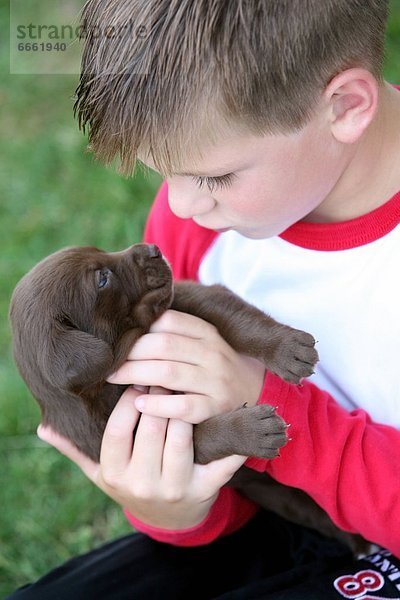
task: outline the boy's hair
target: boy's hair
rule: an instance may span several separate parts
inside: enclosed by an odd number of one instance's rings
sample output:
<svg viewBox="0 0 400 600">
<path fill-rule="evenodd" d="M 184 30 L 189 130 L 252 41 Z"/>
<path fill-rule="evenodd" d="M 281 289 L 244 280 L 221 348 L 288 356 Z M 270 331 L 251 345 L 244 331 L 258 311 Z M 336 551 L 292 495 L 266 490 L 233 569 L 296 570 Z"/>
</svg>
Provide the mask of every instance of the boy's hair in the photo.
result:
<svg viewBox="0 0 400 600">
<path fill-rule="evenodd" d="M 89 144 L 97 157 L 109 164 L 119 155 L 123 174 L 132 172 L 138 156 L 150 155 L 158 169 L 165 175 L 171 174 L 189 160 L 201 156 L 201 142 L 211 143 L 235 131 L 246 131 L 257 135 L 297 130 L 306 124 L 313 114 L 323 89 L 336 74 L 350 67 L 365 67 L 381 80 L 388 0 L 89 0 L 84 8 L 82 21 L 84 44 L 81 78 L 74 107 L 81 127 L 89 126 Z"/>
</svg>

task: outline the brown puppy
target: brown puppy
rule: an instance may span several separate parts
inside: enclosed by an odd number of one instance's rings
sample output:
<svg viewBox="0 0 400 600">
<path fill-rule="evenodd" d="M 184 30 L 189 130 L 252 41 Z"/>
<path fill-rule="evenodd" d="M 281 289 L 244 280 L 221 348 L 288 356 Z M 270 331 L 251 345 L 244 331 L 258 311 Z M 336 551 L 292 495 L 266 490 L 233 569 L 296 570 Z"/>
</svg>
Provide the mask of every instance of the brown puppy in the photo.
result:
<svg viewBox="0 0 400 600">
<path fill-rule="evenodd" d="M 214 324 L 220 333 L 235 350 L 261 360 L 267 368 L 288 381 L 295 383 L 310 375 L 318 358 L 313 337 L 309 334 L 278 323 L 222 286 L 206 286 L 193 282 L 173 282 L 170 268 L 155 245 L 137 244 L 122 252 L 106 253 L 91 247 L 65 248 L 44 259 L 22 278 L 14 290 L 10 310 L 15 361 L 23 378 L 41 407 L 43 423 L 73 441 L 77 447 L 95 461 L 99 460 L 102 436 L 110 414 L 126 386 L 109 384 L 106 380 L 125 360 L 134 343 L 149 330 L 152 323 L 168 308 L 196 315 Z M 195 462 L 204 463 L 232 454 L 273 458 L 287 441 L 285 424 L 270 405 L 261 405 L 237 410 L 211 418 L 194 427 Z M 250 475 L 245 469 L 239 471 L 235 485 L 246 493 Z M 335 536 L 336 528 L 319 508 L 307 497 L 306 514 L 310 515 L 310 502 L 323 516 Z M 318 528 L 319 516 L 311 526 Z M 299 501 L 300 515 L 305 502 Z M 310 526 L 308 516 L 305 523 Z"/>
<path fill-rule="evenodd" d="M 222 286 L 205 286 L 192 282 L 180 282 L 173 285 L 171 270 L 155 245 L 138 244 L 123 252 L 108 254 L 93 248 L 70 248 L 59 251 L 40 262 L 17 285 L 12 298 L 10 311 L 15 359 L 22 376 L 41 407 L 43 422 L 70 439 L 92 459 L 98 461 L 102 437 L 108 417 L 126 386 L 111 385 L 105 379 L 123 363 L 136 340 L 149 330 L 152 323 L 169 307 L 199 316 L 214 324 L 229 343 L 237 350 L 263 360 L 266 367 L 290 381 L 296 382 L 312 373 L 317 357 L 312 336 L 279 324 L 254 307 L 247 304 Z M 233 453 L 271 458 L 277 455 L 279 447 L 286 443 L 285 425 L 270 406 L 260 406 L 231 412 L 211 419 L 195 428 L 195 461 L 204 463 Z"/>
</svg>

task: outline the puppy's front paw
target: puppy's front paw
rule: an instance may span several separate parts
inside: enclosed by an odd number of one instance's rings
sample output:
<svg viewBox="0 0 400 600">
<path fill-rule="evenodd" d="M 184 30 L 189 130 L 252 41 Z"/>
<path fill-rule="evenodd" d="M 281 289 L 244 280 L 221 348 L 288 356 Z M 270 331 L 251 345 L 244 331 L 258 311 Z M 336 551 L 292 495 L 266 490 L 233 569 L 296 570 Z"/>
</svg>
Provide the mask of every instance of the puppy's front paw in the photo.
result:
<svg viewBox="0 0 400 600">
<path fill-rule="evenodd" d="M 290 328 L 286 328 L 281 338 L 274 354 L 273 359 L 268 368 L 273 372 L 290 383 L 300 383 L 301 379 L 309 376 L 313 374 L 315 365 L 318 361 L 318 354 L 315 348 L 315 340 L 312 335 L 303 331 Z"/>
</svg>

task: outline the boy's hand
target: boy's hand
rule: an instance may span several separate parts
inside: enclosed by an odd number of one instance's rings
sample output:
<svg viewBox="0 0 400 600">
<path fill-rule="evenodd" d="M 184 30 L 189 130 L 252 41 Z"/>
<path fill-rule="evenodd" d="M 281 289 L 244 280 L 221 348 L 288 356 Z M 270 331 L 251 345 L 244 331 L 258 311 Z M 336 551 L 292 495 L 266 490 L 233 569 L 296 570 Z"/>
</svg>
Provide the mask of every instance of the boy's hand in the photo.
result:
<svg viewBox="0 0 400 600">
<path fill-rule="evenodd" d="M 139 395 L 135 406 L 143 413 L 154 416 L 180 419 L 190 423 L 198 423 L 212 416 L 238 408 L 246 402 L 250 406 L 256 404 L 262 389 L 265 372 L 264 366 L 258 360 L 239 354 L 233 350 L 221 336 L 213 325 L 195 316 L 168 309 L 152 326 L 150 332 L 139 339 L 130 353 L 127 361 L 107 380 L 111 383 L 124 384 L 140 384 L 146 386 L 160 386 L 172 390 L 181 390 L 178 394 L 171 395 L 167 398 L 157 394 Z"/>
<path fill-rule="evenodd" d="M 129 387 L 121 397 L 110 417 L 103 437 L 100 464 L 94 462 L 81 452 L 68 440 L 47 427 L 40 426 L 38 430 L 39 437 L 53 446 L 78 465 L 87 477 L 109 496 L 138 519 L 149 525 L 166 529 L 183 529 L 194 526 L 204 519 L 216 498 L 219 490 L 245 461 L 245 457 L 233 456 L 205 465 L 193 464 L 192 425 L 176 419 L 169 419 L 140 414 L 133 403 L 140 393 Z M 133 430 L 137 427 L 133 444 Z"/>
</svg>

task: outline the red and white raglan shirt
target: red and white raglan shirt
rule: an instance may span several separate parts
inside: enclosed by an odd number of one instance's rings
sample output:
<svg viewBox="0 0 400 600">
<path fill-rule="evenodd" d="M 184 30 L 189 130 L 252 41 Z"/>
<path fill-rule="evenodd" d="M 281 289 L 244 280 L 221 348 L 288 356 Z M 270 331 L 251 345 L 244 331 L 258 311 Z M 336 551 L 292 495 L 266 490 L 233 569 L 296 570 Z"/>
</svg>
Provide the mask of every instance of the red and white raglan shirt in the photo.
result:
<svg viewBox="0 0 400 600">
<path fill-rule="evenodd" d="M 206 285 L 220 283 L 281 322 L 309 332 L 318 340 L 319 361 L 315 374 L 300 386 L 287 383 L 271 373 L 267 373 L 259 403 L 266 403 L 279 407 L 277 411 L 290 426 L 291 441 L 281 449 L 281 458 L 272 460 L 248 458 L 246 465 L 260 472 L 267 472 L 280 482 L 304 490 L 325 510 L 340 528 L 357 533 L 400 556 L 400 192 L 371 213 L 346 222 L 323 224 L 298 222 L 279 236 L 261 240 L 246 239 L 233 230 L 218 234 L 197 225 L 190 219 L 183 220 L 173 215 L 168 204 L 168 188 L 165 182 L 160 188 L 148 220 L 144 241 L 157 244 L 171 264 L 176 279 L 195 279 Z M 206 518 L 195 527 L 178 531 L 164 530 L 148 526 L 127 514 L 134 527 L 160 541 L 183 546 L 206 544 L 239 528 L 255 514 L 258 507 L 229 487 L 224 487 Z"/>
</svg>

